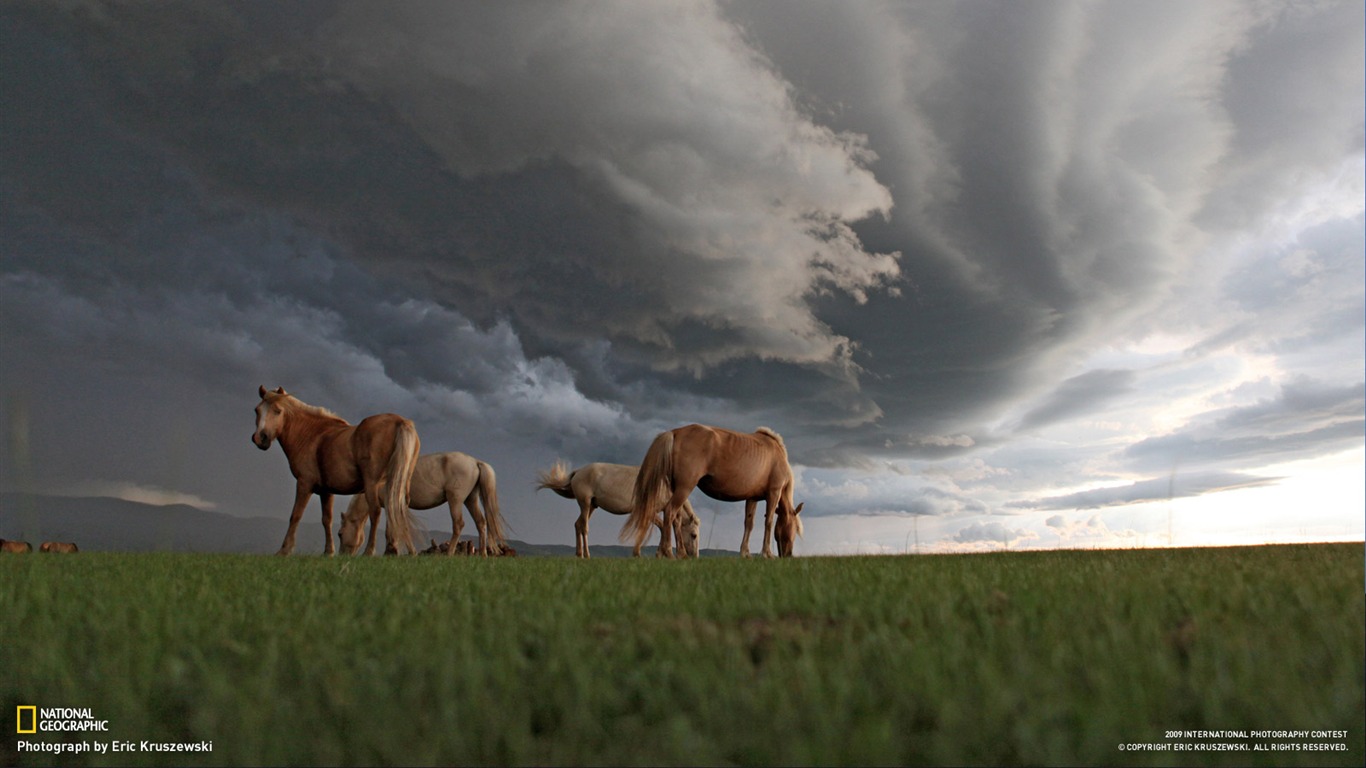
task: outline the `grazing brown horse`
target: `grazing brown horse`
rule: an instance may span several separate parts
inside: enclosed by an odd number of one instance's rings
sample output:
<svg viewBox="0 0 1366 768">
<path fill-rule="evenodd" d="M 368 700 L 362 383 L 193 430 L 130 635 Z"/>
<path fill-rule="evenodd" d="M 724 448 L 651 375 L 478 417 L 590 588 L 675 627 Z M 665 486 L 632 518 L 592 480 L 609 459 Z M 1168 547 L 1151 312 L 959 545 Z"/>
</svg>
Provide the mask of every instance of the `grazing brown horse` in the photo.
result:
<svg viewBox="0 0 1366 768">
<path fill-rule="evenodd" d="M 495 473 L 490 465 L 459 451 L 420 455 L 414 468 L 409 489 L 409 505 L 411 509 L 426 510 L 447 502 L 452 522 L 451 544 L 459 540 L 464 522 L 460 507 L 461 503 L 469 510 L 479 535 L 480 553 L 496 555 L 505 542 L 504 521 L 499 508 Z M 360 546 L 364 517 L 370 517 L 369 541 L 365 554 L 373 555 L 375 547 L 375 532 L 380 509 L 372 507 L 362 494 L 352 498 L 344 517 L 339 536 L 341 552 L 353 555 Z"/>
<path fill-rule="evenodd" d="M 0 539 L 0 552 L 9 553 L 25 553 L 32 552 L 32 545 L 27 542 L 21 541 Z"/>
<path fill-rule="evenodd" d="M 632 494 L 639 468 L 634 466 L 605 463 L 589 463 L 570 472 L 564 463 L 558 461 L 551 470 L 538 473 L 538 490 L 546 487 L 562 497 L 575 499 L 581 511 L 575 523 L 576 557 L 589 558 L 588 538 L 589 522 L 594 509 L 599 508 L 616 515 L 630 515 L 632 501 Z M 690 503 L 685 499 L 675 532 L 686 557 L 698 557 L 700 522 Z M 643 541 L 634 546 L 633 556 L 640 557 Z M 658 515 L 653 523 L 662 529 L 664 516 Z"/>
<path fill-rule="evenodd" d="M 47 553 L 76 553 L 80 551 L 74 542 L 44 542 L 40 547 L 40 552 Z"/>
<path fill-rule="evenodd" d="M 294 550 L 297 525 L 312 493 L 320 497 L 325 538 L 325 554 L 333 554 L 332 529 L 333 494 L 364 494 L 373 508 L 383 507 L 389 512 L 385 536 L 392 545 L 396 541 L 413 553 L 412 524 L 408 503 L 409 485 L 421 444 L 412 421 L 392 413 L 369 416 L 354 426 L 327 410 L 304 403 L 280 388 L 270 392 L 262 386 L 259 390 L 261 401 L 256 408 L 256 427 L 251 441 L 264 452 L 277 438 L 296 480 L 296 493 L 287 534 L 277 555 L 288 555 Z"/>
<path fill-rule="evenodd" d="M 782 437 L 765 426 L 750 434 L 694 424 L 661 433 L 654 439 L 643 460 L 633 491 L 632 511 L 621 533 L 621 540 L 642 543 L 648 534 L 654 511 L 663 507 L 665 519 L 658 556 L 673 557 L 670 541 L 671 523 L 694 488 L 719 501 L 746 501 L 746 524 L 741 546 L 741 555 L 746 557 L 756 503 L 765 500 L 765 528 L 762 555 L 771 558 L 770 537 L 774 532 L 774 515 L 778 515 L 777 540 L 779 556 L 792 556 L 796 536 L 802 534 L 801 505 L 793 506 L 793 476 Z"/>
</svg>

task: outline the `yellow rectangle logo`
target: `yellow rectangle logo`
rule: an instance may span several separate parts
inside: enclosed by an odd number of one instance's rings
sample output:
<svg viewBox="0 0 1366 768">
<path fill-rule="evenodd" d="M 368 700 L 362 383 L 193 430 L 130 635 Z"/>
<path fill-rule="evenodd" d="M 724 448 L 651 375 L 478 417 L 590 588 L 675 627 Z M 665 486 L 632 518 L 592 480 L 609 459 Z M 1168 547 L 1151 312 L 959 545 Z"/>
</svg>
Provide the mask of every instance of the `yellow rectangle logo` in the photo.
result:
<svg viewBox="0 0 1366 768">
<path fill-rule="evenodd" d="M 36 705 L 30 705 L 28 706 L 17 706 L 16 717 L 16 732 L 19 734 L 36 734 Z M 25 729 L 23 723 L 23 716 L 26 709 L 29 715 L 30 721 L 29 727 Z"/>
</svg>

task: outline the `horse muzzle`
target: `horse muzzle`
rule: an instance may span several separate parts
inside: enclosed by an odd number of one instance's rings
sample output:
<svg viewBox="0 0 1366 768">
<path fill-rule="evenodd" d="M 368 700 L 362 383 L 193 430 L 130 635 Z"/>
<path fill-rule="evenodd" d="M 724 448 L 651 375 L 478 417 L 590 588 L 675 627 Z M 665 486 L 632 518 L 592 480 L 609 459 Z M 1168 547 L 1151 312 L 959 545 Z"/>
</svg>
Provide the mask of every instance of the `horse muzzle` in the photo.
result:
<svg viewBox="0 0 1366 768">
<path fill-rule="evenodd" d="M 252 442 L 262 451 L 268 450 L 272 442 L 270 438 L 258 432 L 254 432 L 252 436 Z"/>
</svg>

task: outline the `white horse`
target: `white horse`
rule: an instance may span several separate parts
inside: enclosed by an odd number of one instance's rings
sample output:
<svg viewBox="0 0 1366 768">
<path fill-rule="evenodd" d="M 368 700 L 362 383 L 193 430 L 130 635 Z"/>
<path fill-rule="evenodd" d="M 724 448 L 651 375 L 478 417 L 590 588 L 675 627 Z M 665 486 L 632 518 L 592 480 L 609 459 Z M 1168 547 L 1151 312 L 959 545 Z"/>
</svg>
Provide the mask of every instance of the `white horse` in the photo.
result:
<svg viewBox="0 0 1366 768">
<path fill-rule="evenodd" d="M 570 472 L 564 462 L 557 462 L 551 470 L 538 473 L 538 489 L 547 488 L 564 497 L 577 500 L 580 508 L 580 514 L 574 525 L 576 536 L 576 557 L 589 558 L 588 538 L 589 522 L 594 508 L 600 508 L 615 515 L 628 515 L 631 511 L 632 494 L 639 468 L 633 466 L 607 463 L 589 463 Z M 697 557 L 701 522 L 686 499 L 683 503 L 683 514 L 675 527 L 675 532 L 686 557 Z M 641 543 L 636 543 L 633 554 L 640 557 Z M 655 525 L 663 528 L 662 515 L 655 520 Z"/>
<path fill-rule="evenodd" d="M 495 474 L 490 465 L 461 452 L 423 454 L 418 457 L 411 477 L 409 504 L 412 509 L 422 510 L 431 509 L 445 502 L 449 505 L 453 528 L 447 554 L 453 553 L 464 523 L 460 507 L 461 503 L 468 509 L 479 533 L 478 554 L 498 554 L 505 544 L 504 521 L 499 510 Z M 375 534 L 380 509 L 372 508 L 364 495 L 355 495 L 345 514 L 339 536 L 341 552 L 354 555 L 361 543 L 363 521 L 367 516 L 370 520 L 369 542 L 364 554 L 373 555 L 375 548 Z"/>
</svg>

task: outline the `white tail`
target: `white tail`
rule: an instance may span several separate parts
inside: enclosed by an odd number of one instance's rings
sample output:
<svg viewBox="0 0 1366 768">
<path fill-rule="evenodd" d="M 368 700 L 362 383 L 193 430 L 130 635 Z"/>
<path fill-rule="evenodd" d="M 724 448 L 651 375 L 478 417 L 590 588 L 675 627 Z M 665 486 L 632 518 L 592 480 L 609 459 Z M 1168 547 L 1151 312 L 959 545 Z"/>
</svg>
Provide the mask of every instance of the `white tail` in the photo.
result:
<svg viewBox="0 0 1366 768">
<path fill-rule="evenodd" d="M 504 526 L 505 522 L 500 513 L 496 485 L 496 476 L 491 466 L 484 461 L 477 461 L 479 473 L 478 482 L 478 491 L 480 498 L 480 502 L 484 510 L 488 532 L 491 539 L 491 543 L 495 551 L 500 553 L 506 544 L 506 538 Z"/>
</svg>

